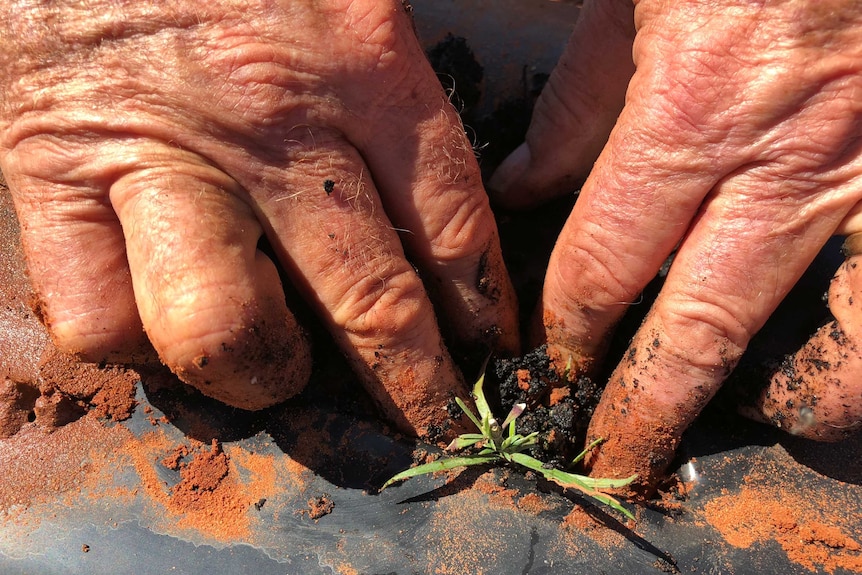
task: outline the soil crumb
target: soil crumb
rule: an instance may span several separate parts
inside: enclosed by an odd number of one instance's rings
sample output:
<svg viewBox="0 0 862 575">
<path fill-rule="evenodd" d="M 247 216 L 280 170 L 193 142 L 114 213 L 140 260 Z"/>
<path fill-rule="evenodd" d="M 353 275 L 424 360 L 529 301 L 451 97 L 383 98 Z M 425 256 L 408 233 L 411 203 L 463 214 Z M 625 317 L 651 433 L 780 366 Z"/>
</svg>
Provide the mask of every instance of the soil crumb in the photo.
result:
<svg viewBox="0 0 862 575">
<path fill-rule="evenodd" d="M 38 365 L 38 372 L 33 374 L 24 381 L 17 381 L 5 376 L 0 387 L 0 438 L 12 437 L 27 424 L 32 423 L 49 430 L 64 426 L 89 414 L 93 417 L 115 421 L 122 421 L 130 417 L 136 405 L 135 392 L 140 376 L 135 370 L 117 366 L 105 366 L 81 362 L 49 345 L 43 353 Z"/>
<path fill-rule="evenodd" d="M 332 512 L 334 508 L 334 502 L 330 499 L 329 495 L 324 493 L 320 496 L 310 498 L 307 503 L 308 505 L 308 510 L 304 510 L 303 513 L 307 513 L 310 518 L 316 521 Z"/>
<path fill-rule="evenodd" d="M 129 418 L 136 405 L 134 397 L 136 384 L 141 380 L 140 376 L 135 370 L 119 366 L 87 363 L 49 346 L 42 355 L 39 364 L 39 389 L 43 396 L 61 394 L 81 407 L 83 411 L 90 412 L 97 416 L 119 421 Z M 57 426 L 65 423 L 57 421 Z"/>
<path fill-rule="evenodd" d="M 172 443 L 160 430 L 145 435 L 142 439 L 131 438 L 122 451 L 130 455 L 148 500 L 163 507 L 166 512 L 160 519 L 167 526 L 191 531 L 219 541 L 227 541 L 249 536 L 250 532 L 250 520 L 248 511 L 257 499 L 239 479 L 235 467 L 219 442 L 214 441 L 208 446 L 195 441 L 188 445 Z M 179 471 L 179 481 L 172 486 L 166 483 L 160 467 Z"/>
<path fill-rule="evenodd" d="M 180 464 L 181 481 L 173 488 L 173 496 L 175 501 L 182 505 L 194 505 L 199 500 L 202 493 L 215 491 L 229 472 L 227 455 L 223 452 L 217 440 L 213 440 L 210 450 L 202 450 L 196 453 L 192 460 L 187 465 Z"/>
</svg>

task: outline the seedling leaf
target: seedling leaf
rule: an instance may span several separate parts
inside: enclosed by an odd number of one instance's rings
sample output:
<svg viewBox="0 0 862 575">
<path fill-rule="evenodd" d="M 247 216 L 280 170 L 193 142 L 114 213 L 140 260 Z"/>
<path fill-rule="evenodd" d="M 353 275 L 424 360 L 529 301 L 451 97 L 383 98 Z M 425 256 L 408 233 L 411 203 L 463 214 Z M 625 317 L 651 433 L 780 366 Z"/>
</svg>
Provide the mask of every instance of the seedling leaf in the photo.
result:
<svg viewBox="0 0 862 575">
<path fill-rule="evenodd" d="M 581 491 L 586 495 L 603 503 L 622 513 L 630 519 L 634 519 L 633 515 L 612 497 L 599 491 L 605 489 L 621 488 L 631 483 L 638 475 L 633 475 L 627 478 L 621 479 L 595 478 L 570 473 L 554 468 L 545 468 L 541 461 L 522 453 L 515 453 L 510 456 L 512 461 L 540 473 L 547 479 L 556 483 L 562 487 L 567 488 L 573 487 Z"/>
<path fill-rule="evenodd" d="M 465 402 L 456 396 L 455 399 L 456 403 L 480 431 L 482 430 L 482 424 L 465 403 Z"/>
<path fill-rule="evenodd" d="M 410 468 L 397 474 L 391 478 L 381 487 L 381 491 L 394 483 L 407 479 L 421 475 L 439 472 L 459 467 L 478 465 L 492 462 L 500 459 L 499 455 L 493 454 L 484 455 L 480 453 L 475 455 L 445 458 Z"/>
<path fill-rule="evenodd" d="M 510 435 L 514 435 L 514 423 L 517 418 L 523 413 L 526 407 L 526 403 L 519 403 L 514 405 L 507 416 L 502 425 L 503 429 L 509 426 L 510 431 Z"/>
<path fill-rule="evenodd" d="M 501 451 L 513 453 L 521 451 L 537 443 L 538 439 L 538 432 L 533 432 L 526 436 L 522 436 L 517 434 L 506 439 L 501 447 Z"/>
<path fill-rule="evenodd" d="M 569 467 L 574 467 L 578 463 L 583 460 L 586 455 L 593 449 L 598 445 L 604 441 L 604 438 L 598 438 L 585 447 L 583 451 L 578 454 L 569 465 Z"/>
<path fill-rule="evenodd" d="M 494 418 L 484 395 L 483 388 L 485 374 L 483 372 L 474 385 L 472 393 L 477 410 L 483 424 L 490 422 Z M 484 432 L 483 426 L 479 425 L 480 429 Z"/>
<path fill-rule="evenodd" d="M 472 446 L 485 439 L 483 435 L 479 434 L 462 434 L 456 438 L 446 447 L 446 451 L 452 451 L 461 450 Z"/>
</svg>

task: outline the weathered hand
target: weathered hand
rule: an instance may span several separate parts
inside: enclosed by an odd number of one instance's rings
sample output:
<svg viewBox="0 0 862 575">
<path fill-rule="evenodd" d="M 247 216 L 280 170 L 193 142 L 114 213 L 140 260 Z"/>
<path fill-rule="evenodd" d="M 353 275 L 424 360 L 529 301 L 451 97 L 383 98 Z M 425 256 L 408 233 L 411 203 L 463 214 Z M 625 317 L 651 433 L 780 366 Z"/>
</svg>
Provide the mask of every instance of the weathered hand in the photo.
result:
<svg viewBox="0 0 862 575">
<path fill-rule="evenodd" d="M 749 342 L 830 236 L 862 231 L 862 15 L 856 2 L 845 0 L 678 2 L 642 0 L 633 5 L 623 0 L 587 3 L 568 50 L 541 97 L 525 144 L 505 162 L 491 182 L 501 202 L 522 206 L 563 192 L 590 173 L 552 255 L 543 292 L 542 334 L 563 363 L 570 357 L 582 372 L 600 358 L 609 331 L 675 248 L 676 252 L 666 283 L 620 365 L 615 370 L 591 424 L 590 436 L 608 438 L 591 462 L 595 474 L 622 477 L 636 470 L 641 492 L 650 491 L 670 461 L 682 433 L 728 375 Z M 777 373 L 760 406 L 767 417 L 803 436 L 833 439 L 860 427 L 862 416 L 862 313 L 858 312 L 862 280 L 855 257 L 840 269 L 829 296 L 835 319 L 797 355 L 795 380 Z M 635 72 L 628 60 L 635 30 L 633 49 Z M 591 162 L 610 133 L 594 167 Z"/>
<path fill-rule="evenodd" d="M 518 344 L 513 295 L 500 255 L 496 231 L 471 148 L 414 35 L 407 5 L 395 0 L 258 1 L 86 2 L 3 2 L 0 11 L 0 164 L 16 203 L 32 279 L 54 339 L 61 348 L 94 360 L 139 359 L 151 343 L 165 364 L 204 393 L 236 406 L 254 410 L 281 401 L 303 388 L 310 371 L 309 346 L 288 308 L 275 264 L 259 249 L 261 238 L 268 239 L 289 280 L 314 307 L 376 400 L 402 429 L 421 434 L 448 417 L 441 406 L 464 386 L 442 341 L 431 301 L 456 344 L 514 349 Z"/>
</svg>

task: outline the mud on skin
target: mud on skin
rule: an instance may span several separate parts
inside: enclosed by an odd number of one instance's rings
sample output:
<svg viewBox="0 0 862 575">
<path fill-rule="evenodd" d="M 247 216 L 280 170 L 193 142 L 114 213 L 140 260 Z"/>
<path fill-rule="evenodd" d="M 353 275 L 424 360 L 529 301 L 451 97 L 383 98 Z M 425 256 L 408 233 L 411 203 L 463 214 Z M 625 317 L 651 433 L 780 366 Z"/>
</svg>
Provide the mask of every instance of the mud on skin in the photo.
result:
<svg viewBox="0 0 862 575">
<path fill-rule="evenodd" d="M 186 365 L 180 364 L 168 365 L 181 380 L 207 395 L 234 407 L 250 410 L 262 409 L 284 401 L 300 392 L 310 377 L 311 365 L 310 350 L 304 333 L 286 312 L 280 302 L 265 299 L 258 304 L 246 306 L 246 317 L 241 319 L 231 333 L 233 339 L 220 342 L 216 349 L 202 350 Z M 226 379 L 222 362 L 235 366 L 231 377 Z M 218 385 L 212 381 L 221 381 Z"/>
<path fill-rule="evenodd" d="M 861 297 L 850 278 L 858 272 L 858 262 L 851 259 L 844 261 L 828 284 L 828 308 L 809 319 L 810 326 L 785 348 L 772 350 L 763 355 L 772 360 L 755 365 L 748 365 L 734 374 L 728 401 L 741 400 L 741 412 L 753 419 L 767 423 L 798 436 L 823 441 L 839 441 L 858 431 L 862 425 L 859 408 L 862 395 L 857 374 L 862 361 L 859 345 L 860 334 L 855 316 Z M 799 306 L 811 303 L 788 299 L 793 319 L 799 318 Z"/>
<path fill-rule="evenodd" d="M 761 416 L 756 419 L 765 419 L 769 423 L 792 434 L 817 440 L 836 441 L 849 437 L 862 427 L 862 422 L 854 420 L 854 404 L 859 399 L 853 397 L 853 384 L 843 380 L 847 376 L 843 365 L 852 355 L 858 355 L 856 346 L 842 329 L 837 321 L 831 321 L 820 329 L 816 335 L 794 355 L 787 355 L 778 363 L 766 368 L 759 379 L 767 384 L 751 391 L 746 403 L 755 407 Z M 827 423 L 841 421 L 841 425 Z"/>
<path fill-rule="evenodd" d="M 622 361 L 636 372 L 632 377 L 623 377 L 618 367 L 611 376 L 601 402 L 597 408 L 587 436 L 587 442 L 601 438 L 606 440 L 586 456 L 586 467 L 597 476 L 620 478 L 636 472 L 639 476 L 618 494 L 627 498 L 643 500 L 651 497 L 671 462 L 679 445 L 683 431 L 712 397 L 710 391 L 700 386 L 685 389 L 685 401 L 681 402 L 669 414 L 667 407 L 644 382 L 655 380 L 656 352 L 663 344 L 662 335 L 654 330 L 649 333 L 639 333 L 632 341 Z M 730 357 L 726 369 L 730 368 Z"/>
</svg>

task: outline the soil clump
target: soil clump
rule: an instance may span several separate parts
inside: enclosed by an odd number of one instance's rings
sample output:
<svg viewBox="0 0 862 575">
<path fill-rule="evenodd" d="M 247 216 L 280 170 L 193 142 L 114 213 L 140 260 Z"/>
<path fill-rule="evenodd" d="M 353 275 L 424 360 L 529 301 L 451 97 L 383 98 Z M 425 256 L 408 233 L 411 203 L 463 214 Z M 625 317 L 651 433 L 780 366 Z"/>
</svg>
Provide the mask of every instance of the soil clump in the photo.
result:
<svg viewBox="0 0 862 575">
<path fill-rule="evenodd" d="M 588 424 L 601 396 L 602 387 L 588 377 L 582 376 L 571 382 L 557 372 L 543 345 L 518 358 L 493 360 L 486 371 L 485 380 L 485 390 L 498 416 L 504 416 L 516 403 L 526 403 L 526 411 L 518 418 L 518 432 L 524 435 L 539 431 L 539 443 L 532 449 L 535 456 L 546 463 L 565 468 L 582 449 Z"/>
<path fill-rule="evenodd" d="M 334 508 L 334 504 L 327 494 L 324 494 L 320 496 L 311 498 L 308 501 L 308 509 L 301 512 L 307 515 L 316 522 L 321 518 L 331 513 Z"/>
</svg>

